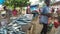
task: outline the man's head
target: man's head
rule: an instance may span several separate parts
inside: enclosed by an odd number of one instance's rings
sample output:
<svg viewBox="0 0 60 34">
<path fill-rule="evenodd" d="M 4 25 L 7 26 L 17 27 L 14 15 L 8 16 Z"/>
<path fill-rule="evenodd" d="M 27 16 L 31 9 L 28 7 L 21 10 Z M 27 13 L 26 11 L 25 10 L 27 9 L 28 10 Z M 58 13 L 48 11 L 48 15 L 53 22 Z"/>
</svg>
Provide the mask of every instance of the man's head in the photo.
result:
<svg viewBox="0 0 60 34">
<path fill-rule="evenodd" d="M 5 5 L 3 8 L 5 11 L 7 9 Z"/>
<path fill-rule="evenodd" d="M 50 0 L 45 0 L 46 5 L 49 6 L 50 6 Z"/>
</svg>

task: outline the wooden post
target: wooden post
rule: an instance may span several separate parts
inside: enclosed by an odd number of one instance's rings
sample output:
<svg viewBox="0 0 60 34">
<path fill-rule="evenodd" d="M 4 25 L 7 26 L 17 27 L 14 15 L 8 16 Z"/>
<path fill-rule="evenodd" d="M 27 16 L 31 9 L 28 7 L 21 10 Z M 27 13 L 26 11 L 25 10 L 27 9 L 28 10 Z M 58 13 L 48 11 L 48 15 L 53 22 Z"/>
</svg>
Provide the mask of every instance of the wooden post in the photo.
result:
<svg viewBox="0 0 60 34">
<path fill-rule="evenodd" d="M 1 26 L 1 10 L 0 12 L 0 28 Z"/>
</svg>

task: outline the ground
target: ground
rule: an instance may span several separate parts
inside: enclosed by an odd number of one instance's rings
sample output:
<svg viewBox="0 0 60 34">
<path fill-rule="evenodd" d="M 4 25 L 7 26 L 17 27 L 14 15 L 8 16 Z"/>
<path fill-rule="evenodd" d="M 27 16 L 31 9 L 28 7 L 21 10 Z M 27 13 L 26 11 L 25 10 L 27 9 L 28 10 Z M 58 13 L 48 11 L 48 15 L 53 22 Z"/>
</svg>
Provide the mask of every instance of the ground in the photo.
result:
<svg viewBox="0 0 60 34">
<path fill-rule="evenodd" d="M 29 34 L 40 34 L 41 30 L 42 30 L 43 26 L 42 24 L 39 24 L 39 16 L 37 17 L 32 21 L 33 25 L 32 26 L 32 31 L 31 29 L 30 33 L 26 33 Z M 47 34 L 55 34 L 55 28 L 53 27 L 50 33 L 49 31 Z"/>
</svg>

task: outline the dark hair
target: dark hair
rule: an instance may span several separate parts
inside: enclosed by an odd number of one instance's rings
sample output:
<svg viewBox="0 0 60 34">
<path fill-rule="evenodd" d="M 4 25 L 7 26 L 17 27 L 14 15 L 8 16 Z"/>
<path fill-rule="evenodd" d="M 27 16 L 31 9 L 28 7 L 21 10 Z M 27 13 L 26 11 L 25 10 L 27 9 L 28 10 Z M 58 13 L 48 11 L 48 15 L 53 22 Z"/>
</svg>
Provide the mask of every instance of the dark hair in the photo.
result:
<svg viewBox="0 0 60 34">
<path fill-rule="evenodd" d="M 45 3 L 48 7 L 50 4 L 50 0 L 45 0 Z"/>
<path fill-rule="evenodd" d="M 47 3 L 46 2 L 50 3 L 50 0 L 46 0 L 43 2 Z"/>
<path fill-rule="evenodd" d="M 3 18 L 5 15 L 6 14 L 2 14 Z"/>
<path fill-rule="evenodd" d="M 52 12 L 54 12 L 54 8 L 52 8 Z"/>
<path fill-rule="evenodd" d="M 6 6 L 4 6 L 3 9 L 6 10 Z"/>
</svg>

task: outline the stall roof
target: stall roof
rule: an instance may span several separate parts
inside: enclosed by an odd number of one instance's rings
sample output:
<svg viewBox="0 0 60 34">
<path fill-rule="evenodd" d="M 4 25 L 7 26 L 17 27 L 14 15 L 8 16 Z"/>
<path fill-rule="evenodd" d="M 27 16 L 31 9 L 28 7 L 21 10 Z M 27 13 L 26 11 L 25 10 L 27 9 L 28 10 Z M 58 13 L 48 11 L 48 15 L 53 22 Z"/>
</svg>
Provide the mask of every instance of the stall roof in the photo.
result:
<svg viewBox="0 0 60 34">
<path fill-rule="evenodd" d="M 60 1 L 54 3 L 51 5 L 55 6 L 56 5 L 60 5 Z"/>
</svg>

